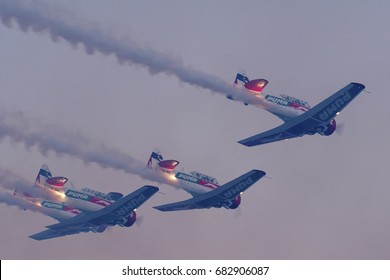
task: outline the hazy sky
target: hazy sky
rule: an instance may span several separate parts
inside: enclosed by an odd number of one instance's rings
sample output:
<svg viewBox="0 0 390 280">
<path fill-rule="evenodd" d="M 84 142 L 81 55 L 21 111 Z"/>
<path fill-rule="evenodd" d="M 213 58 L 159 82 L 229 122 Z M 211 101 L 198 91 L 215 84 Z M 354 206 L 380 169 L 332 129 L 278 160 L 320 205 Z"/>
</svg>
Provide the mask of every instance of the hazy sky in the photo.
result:
<svg viewBox="0 0 390 280">
<path fill-rule="evenodd" d="M 390 101 L 387 85 L 390 68 L 390 3 L 386 1 L 90 1 L 40 1 L 38 5 L 23 1 L 30 12 L 48 20 L 36 22 L 35 31 L 27 27 L 20 29 L 14 20 L 8 21 L 9 1 L 0 0 L 0 46 L 1 124 L 0 167 L 32 183 L 42 163 L 48 164 L 54 175 L 66 176 L 78 187 L 89 187 L 106 192 L 119 191 L 126 194 L 145 184 L 156 184 L 164 194 L 157 194 L 138 210 L 143 224 L 129 228 L 114 227 L 110 232 L 82 234 L 38 242 L 27 237 L 56 222 L 53 218 L 0 203 L 0 259 L 390 259 L 390 189 L 385 177 L 390 157 L 388 146 L 390 138 L 388 111 Z M 335 120 L 344 127 L 342 133 L 323 138 L 317 135 L 250 148 L 240 145 L 237 141 L 279 125 L 281 121 L 268 112 L 227 99 L 217 91 L 233 81 L 237 72 L 243 69 L 251 79 L 264 78 L 270 82 L 264 92 L 274 94 L 288 94 L 306 100 L 313 106 L 352 81 L 362 83 L 370 93 L 362 93 Z M 244 194 L 239 210 L 214 209 L 165 213 L 154 210 L 152 206 L 190 198 L 186 192 L 139 177 L 134 170 L 145 164 L 152 150 L 158 146 L 165 159 L 179 159 L 181 168 L 209 174 L 224 183 L 252 169 L 263 169 L 272 179 L 263 178 Z M 104 55 L 96 49 L 87 53 L 83 44 L 66 42 L 77 37 L 76 43 L 87 41 L 103 48 Z M 67 40 L 54 36 L 51 29 L 70 36 Z M 4 130 L 5 122 L 19 131 Z M 113 168 L 101 168 L 104 160 L 109 162 Z M 2 181 L 1 194 L 10 192 Z M 60 29 L 64 22 L 71 30 Z M 39 29 L 40 24 L 50 25 Z M 60 154 L 53 151 L 54 145 Z"/>
</svg>

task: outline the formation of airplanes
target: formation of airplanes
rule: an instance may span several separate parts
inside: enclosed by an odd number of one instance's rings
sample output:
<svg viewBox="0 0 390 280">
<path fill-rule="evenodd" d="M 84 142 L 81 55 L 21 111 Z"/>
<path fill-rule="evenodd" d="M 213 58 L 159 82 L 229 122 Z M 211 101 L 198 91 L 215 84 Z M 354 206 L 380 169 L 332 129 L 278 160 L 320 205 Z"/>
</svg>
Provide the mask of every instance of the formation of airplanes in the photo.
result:
<svg viewBox="0 0 390 280">
<path fill-rule="evenodd" d="M 66 177 L 59 176 L 53 177 L 47 165 L 42 165 L 32 188 L 38 188 L 48 193 L 47 197 L 36 197 L 32 193 L 15 190 L 14 196 L 44 210 L 43 213 L 57 220 L 56 224 L 46 226 L 47 230 L 28 236 L 36 240 L 42 240 L 86 232 L 102 233 L 110 226 L 131 227 L 137 220 L 136 210 L 159 191 L 158 187 L 147 185 L 139 188 L 125 196 L 121 193 L 115 192 L 105 193 L 87 188 L 76 189 Z M 285 124 L 237 142 L 249 147 L 308 135 L 318 134 L 327 136 L 332 134 L 336 129 L 335 117 L 360 93 L 365 89 L 365 85 L 352 82 L 312 108 L 307 102 L 287 95 L 274 96 L 262 93 L 269 81 L 262 79 L 250 80 L 245 74 L 237 73 L 234 84 L 239 94 L 255 97 L 257 106 L 270 112 L 283 120 Z M 185 200 L 152 207 L 162 212 L 198 209 L 218 208 L 235 209 L 240 206 L 243 193 L 267 174 L 263 171 L 254 169 L 224 184 L 220 185 L 215 178 L 195 171 L 187 172 L 175 170 L 180 161 L 174 160 L 164 160 L 158 149 L 151 153 L 146 166 L 163 179 L 168 180 L 174 185 L 188 192 L 193 197 Z M 235 99 L 230 95 L 226 96 L 230 99 Z"/>
<path fill-rule="evenodd" d="M 55 224 L 46 226 L 48 229 L 28 237 L 37 240 L 43 240 L 86 232 L 102 233 L 109 227 L 117 225 L 123 227 L 131 227 L 136 221 L 136 210 L 149 199 L 159 191 L 158 187 L 146 185 L 125 196 L 117 192 L 105 193 L 88 188 L 76 189 L 66 177 L 60 176 L 53 177 L 47 165 L 42 165 L 33 187 L 47 191 L 47 198 L 34 196 L 33 192 L 19 192 L 15 189 L 14 196 L 43 209 L 41 212 L 59 221 Z M 187 174 L 180 172 L 176 173 L 177 177 L 184 189 L 192 194 L 195 198 L 184 201 L 153 207 L 161 211 L 170 211 L 209 208 L 213 207 L 235 209 L 241 204 L 241 194 L 264 176 L 266 172 L 258 170 L 252 170 L 221 186 L 214 178 L 194 172 Z M 162 156 L 157 152 L 153 152 L 148 162 L 148 167 L 153 169 L 162 176 L 174 176 L 174 168 L 179 162 L 172 160 L 162 160 Z"/>
</svg>

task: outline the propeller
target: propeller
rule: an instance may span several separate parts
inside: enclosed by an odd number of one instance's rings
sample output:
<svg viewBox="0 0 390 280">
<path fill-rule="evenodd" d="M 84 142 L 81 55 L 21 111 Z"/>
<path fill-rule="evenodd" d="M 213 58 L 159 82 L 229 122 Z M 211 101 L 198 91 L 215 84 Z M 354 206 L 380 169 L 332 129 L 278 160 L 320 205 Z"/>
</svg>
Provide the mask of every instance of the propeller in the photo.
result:
<svg viewBox="0 0 390 280">
<path fill-rule="evenodd" d="M 112 226 L 108 226 L 106 230 L 105 230 L 109 235 L 111 233 L 114 227 Z"/>
<path fill-rule="evenodd" d="M 137 216 L 135 223 L 135 225 L 139 228 L 141 227 L 144 221 L 144 216 Z"/>
<path fill-rule="evenodd" d="M 345 128 L 345 123 L 339 123 L 338 125 L 337 123 L 336 132 L 340 137 L 343 133 Z"/>
<path fill-rule="evenodd" d="M 239 207 L 235 209 L 234 212 L 234 218 L 237 219 L 241 217 L 242 215 L 242 211 L 241 207 Z"/>
</svg>

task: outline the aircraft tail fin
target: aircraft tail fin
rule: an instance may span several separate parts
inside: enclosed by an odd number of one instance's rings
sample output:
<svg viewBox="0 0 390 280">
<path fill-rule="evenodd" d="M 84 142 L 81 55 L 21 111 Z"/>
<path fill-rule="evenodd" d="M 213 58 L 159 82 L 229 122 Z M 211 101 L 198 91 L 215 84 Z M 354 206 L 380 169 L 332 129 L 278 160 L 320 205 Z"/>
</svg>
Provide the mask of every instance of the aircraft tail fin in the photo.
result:
<svg viewBox="0 0 390 280">
<path fill-rule="evenodd" d="M 147 167 L 152 169 L 156 169 L 158 165 L 159 162 L 163 160 L 163 158 L 159 149 L 157 148 L 155 149 L 154 149 L 150 156 L 148 161 L 147 163 Z"/>
<path fill-rule="evenodd" d="M 48 166 L 45 164 L 43 164 L 40 169 L 36 178 L 35 183 L 39 185 L 43 184 L 47 181 L 46 180 L 52 177 L 52 175 L 50 171 Z"/>
<path fill-rule="evenodd" d="M 156 171 L 160 170 L 169 173 L 171 173 L 179 163 L 179 161 L 175 160 L 164 160 L 159 149 L 155 149 L 151 154 L 148 161 L 147 166 L 147 167 Z"/>
<path fill-rule="evenodd" d="M 263 90 L 268 83 L 269 82 L 265 79 L 259 79 L 249 80 L 245 73 L 237 73 L 233 84 L 235 88 L 240 89 L 244 88 L 252 93 L 256 95 L 259 95 Z M 234 100 L 233 96 L 231 95 L 227 95 L 228 100 L 229 99 Z M 248 102 L 243 104 L 248 105 Z"/>
<path fill-rule="evenodd" d="M 237 73 L 234 83 L 234 86 L 237 88 L 242 88 L 244 87 L 249 90 L 255 93 L 259 93 L 262 92 L 262 91 L 268 83 L 269 82 L 265 79 L 259 79 L 249 80 L 245 73 Z"/>
<path fill-rule="evenodd" d="M 238 88 L 242 88 L 245 84 L 249 82 L 249 78 L 247 77 L 245 73 L 238 73 L 237 72 L 236 77 L 234 81 L 234 86 Z"/>
</svg>

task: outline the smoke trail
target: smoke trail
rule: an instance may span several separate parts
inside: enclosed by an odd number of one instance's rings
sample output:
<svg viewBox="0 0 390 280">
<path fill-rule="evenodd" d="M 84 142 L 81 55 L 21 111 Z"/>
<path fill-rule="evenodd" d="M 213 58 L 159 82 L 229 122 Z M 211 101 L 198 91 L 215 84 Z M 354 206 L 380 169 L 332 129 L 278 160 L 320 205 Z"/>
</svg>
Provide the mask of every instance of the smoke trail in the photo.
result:
<svg viewBox="0 0 390 280">
<path fill-rule="evenodd" d="M 62 15 L 54 13 L 53 10 L 36 3 L 28 5 L 18 1 L 0 0 L 0 17 L 3 23 L 8 27 L 12 27 L 12 19 L 14 19 L 22 30 L 26 32 L 30 29 L 36 32 L 41 32 L 48 33 L 55 43 L 62 39 L 68 42 L 73 46 L 83 45 L 87 54 L 92 54 L 98 52 L 104 55 L 114 55 L 120 64 L 137 64 L 146 67 L 151 74 L 163 73 L 177 77 L 180 81 L 197 87 L 200 87 L 225 96 L 228 94 L 236 100 L 254 105 L 258 104 L 259 100 L 250 94 L 238 91 L 221 79 L 184 65 L 181 59 L 175 58 L 159 52 L 150 48 L 142 48 L 134 42 L 119 40 L 110 34 L 88 23 L 83 22 L 72 17 L 71 21 L 61 18 Z"/>
<path fill-rule="evenodd" d="M 20 193 L 25 193 L 30 195 L 34 197 L 39 197 L 47 199 L 57 199 L 57 196 L 51 192 L 34 186 L 34 183 L 23 178 L 16 174 L 11 171 L 4 169 L 0 167 L 0 186 L 5 189 L 12 191 L 16 191 Z"/>
<path fill-rule="evenodd" d="M 33 211 L 37 211 L 37 210 L 34 206 L 30 207 L 29 203 L 25 201 L 19 199 L 15 197 L 11 194 L 7 192 L 0 192 L 0 203 L 2 203 L 6 204 L 10 206 L 16 206 L 21 210 L 28 209 Z"/>
<path fill-rule="evenodd" d="M 51 198 L 51 196 L 42 190 L 37 188 L 34 188 L 32 183 L 25 179 L 17 175 L 11 171 L 4 169 L 0 167 L 0 186 L 5 189 L 22 193 L 27 193 L 36 197 L 40 197 Z M 22 210 L 29 210 L 37 212 L 42 212 L 39 207 L 25 200 L 16 197 L 7 191 L 0 191 L 0 203 L 4 203 L 11 206 L 16 206 Z"/>
<path fill-rule="evenodd" d="M 51 216 L 50 210 L 43 207 L 39 206 L 24 199 L 19 198 L 13 195 L 8 192 L 0 192 L 0 203 L 3 203 L 9 206 L 16 206 L 21 210 L 29 210 L 31 211 L 40 213 L 47 216 Z"/>
<path fill-rule="evenodd" d="M 103 143 L 86 138 L 79 132 L 72 131 L 56 126 L 46 124 L 39 127 L 38 123 L 34 121 L 34 129 L 31 125 L 23 113 L 8 113 L 2 112 L 0 115 L 0 139 L 7 137 L 11 138 L 15 142 L 24 144 L 26 148 L 37 147 L 40 153 L 46 156 L 51 151 L 59 155 L 66 155 L 78 158 L 85 163 L 95 163 L 104 168 L 111 168 L 124 171 L 128 173 L 137 175 L 145 179 L 162 183 L 171 183 L 159 177 L 153 172 L 146 168 L 146 163 L 139 160 L 114 148 L 109 148 Z"/>
<path fill-rule="evenodd" d="M 31 188 L 32 190 L 33 184 L 24 179 L 12 172 L 7 170 L 0 167 L 0 185 L 10 190 L 17 190 L 21 192 L 29 192 Z"/>
</svg>

